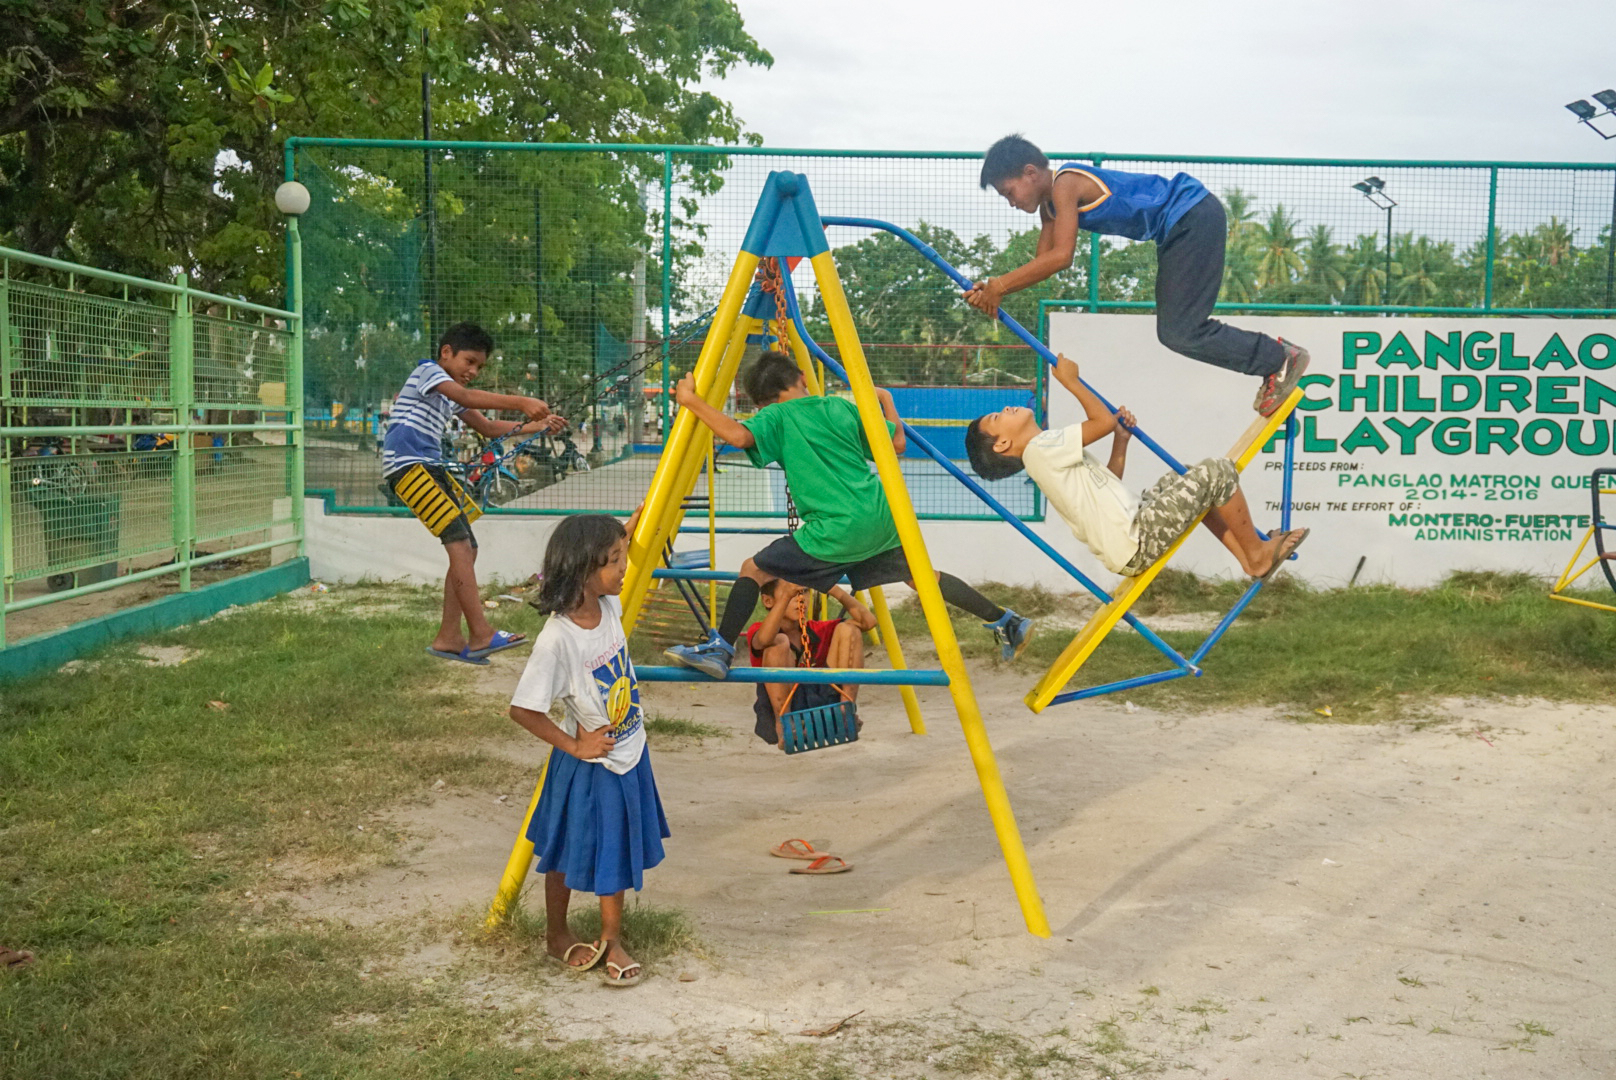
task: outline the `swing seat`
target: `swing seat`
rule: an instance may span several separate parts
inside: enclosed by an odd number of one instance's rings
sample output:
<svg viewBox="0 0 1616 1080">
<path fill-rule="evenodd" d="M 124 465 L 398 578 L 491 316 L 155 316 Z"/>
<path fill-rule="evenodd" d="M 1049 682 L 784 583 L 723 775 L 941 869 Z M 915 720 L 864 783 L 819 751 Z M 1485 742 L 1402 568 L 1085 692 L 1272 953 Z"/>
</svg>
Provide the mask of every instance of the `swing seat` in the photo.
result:
<svg viewBox="0 0 1616 1080">
<path fill-rule="evenodd" d="M 788 755 L 857 741 L 859 736 L 857 710 L 854 702 L 843 700 L 831 704 L 786 712 L 780 716 L 782 748 Z"/>
</svg>

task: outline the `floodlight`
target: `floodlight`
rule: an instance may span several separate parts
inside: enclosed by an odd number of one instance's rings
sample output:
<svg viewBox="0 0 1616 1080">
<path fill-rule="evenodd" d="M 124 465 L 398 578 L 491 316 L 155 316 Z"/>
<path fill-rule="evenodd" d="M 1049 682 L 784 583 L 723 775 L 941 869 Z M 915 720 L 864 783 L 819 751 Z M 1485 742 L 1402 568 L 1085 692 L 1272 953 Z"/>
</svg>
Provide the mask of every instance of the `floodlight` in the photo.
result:
<svg viewBox="0 0 1616 1080">
<path fill-rule="evenodd" d="M 1587 100 L 1579 100 L 1568 104 L 1564 106 L 1582 120 L 1587 120 L 1597 115 L 1597 111 Z"/>
<path fill-rule="evenodd" d="M 1594 99 L 1610 110 L 1616 110 L 1616 90 L 1611 89 L 1607 89 L 1593 94 Z"/>
<path fill-rule="evenodd" d="M 1368 183 L 1360 181 L 1351 185 L 1354 189 L 1358 190 L 1368 196 L 1373 190 Z"/>
<path fill-rule="evenodd" d="M 1370 187 L 1377 191 L 1381 190 L 1384 186 L 1384 182 L 1378 177 L 1372 176 L 1363 181 Z"/>
</svg>

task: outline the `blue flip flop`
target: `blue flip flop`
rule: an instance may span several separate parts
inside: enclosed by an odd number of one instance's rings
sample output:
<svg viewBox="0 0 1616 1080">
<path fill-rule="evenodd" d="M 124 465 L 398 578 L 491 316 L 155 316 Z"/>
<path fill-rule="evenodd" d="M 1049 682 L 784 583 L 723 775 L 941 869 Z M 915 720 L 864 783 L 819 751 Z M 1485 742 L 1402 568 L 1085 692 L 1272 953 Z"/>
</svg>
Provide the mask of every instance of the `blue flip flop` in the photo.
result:
<svg viewBox="0 0 1616 1080">
<path fill-rule="evenodd" d="M 496 630 L 489 645 L 481 649 L 473 650 L 468 649 L 470 657 L 486 661 L 486 657 L 494 653 L 528 643 L 525 635 L 514 634 L 501 630 Z"/>
<path fill-rule="evenodd" d="M 485 658 L 472 653 L 469 646 L 457 653 L 428 647 L 424 650 L 429 654 L 443 659 L 461 662 L 477 666 L 489 666 L 489 661 Z"/>
</svg>

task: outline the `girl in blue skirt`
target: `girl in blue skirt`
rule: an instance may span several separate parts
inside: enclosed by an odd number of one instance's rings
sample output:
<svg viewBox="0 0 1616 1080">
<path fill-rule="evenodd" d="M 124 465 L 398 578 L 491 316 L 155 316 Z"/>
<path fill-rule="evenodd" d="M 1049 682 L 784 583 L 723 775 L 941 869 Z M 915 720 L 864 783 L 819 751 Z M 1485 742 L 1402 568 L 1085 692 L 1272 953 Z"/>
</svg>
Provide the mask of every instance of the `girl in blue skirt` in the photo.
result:
<svg viewBox="0 0 1616 1080">
<path fill-rule="evenodd" d="M 669 830 L 657 791 L 646 745 L 640 696 L 622 624 L 620 594 L 627 566 L 627 532 L 617 520 L 605 515 L 580 515 L 565 519 L 553 533 L 545 555 L 538 607 L 551 615 L 538 637 L 512 700 L 511 718 L 552 746 L 542 791 L 527 831 L 545 879 L 548 953 L 580 974 L 605 960 L 605 983 L 618 987 L 636 985 L 643 977 L 642 967 L 624 951 L 620 939 L 625 889 L 641 889 L 644 870 L 661 863 Z M 600 940 L 586 944 L 572 935 L 566 920 L 571 891 L 595 892 L 600 898 L 602 925 Z"/>
</svg>

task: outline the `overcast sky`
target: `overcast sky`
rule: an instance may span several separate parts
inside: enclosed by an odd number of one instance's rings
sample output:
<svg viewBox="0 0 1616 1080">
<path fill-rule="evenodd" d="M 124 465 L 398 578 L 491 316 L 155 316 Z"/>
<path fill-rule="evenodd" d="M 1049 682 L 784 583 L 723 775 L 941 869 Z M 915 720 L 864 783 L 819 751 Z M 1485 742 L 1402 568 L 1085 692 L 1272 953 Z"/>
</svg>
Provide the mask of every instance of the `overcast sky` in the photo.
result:
<svg viewBox="0 0 1616 1080">
<path fill-rule="evenodd" d="M 1616 160 L 1616 139 L 1603 143 L 1562 107 L 1616 83 L 1616 2 L 1609 0 L 1322 2 L 1315 0 L 1147 0 L 1102 5 L 1044 0 L 812 0 L 737 0 L 750 31 L 777 59 L 772 70 L 745 69 L 710 87 L 734 103 L 744 123 L 777 147 L 983 149 L 997 136 L 1018 129 L 1046 148 L 1118 152 L 1339 157 L 1595 161 Z"/>
</svg>

